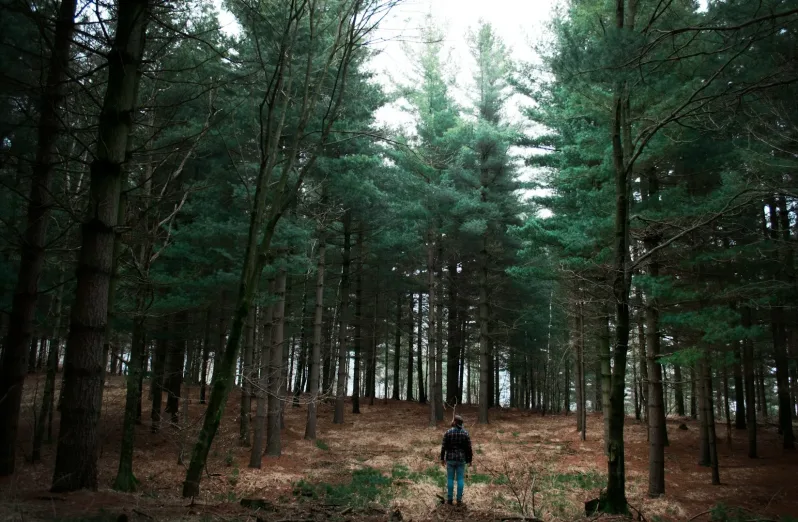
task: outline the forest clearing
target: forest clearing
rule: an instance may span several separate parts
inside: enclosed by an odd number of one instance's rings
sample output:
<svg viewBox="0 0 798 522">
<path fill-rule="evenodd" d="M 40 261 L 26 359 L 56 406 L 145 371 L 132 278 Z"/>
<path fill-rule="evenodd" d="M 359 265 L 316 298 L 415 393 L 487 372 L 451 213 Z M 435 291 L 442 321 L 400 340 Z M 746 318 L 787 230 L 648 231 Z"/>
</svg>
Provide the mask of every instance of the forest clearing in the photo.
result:
<svg viewBox="0 0 798 522">
<path fill-rule="evenodd" d="M 466 482 L 466 509 L 440 505 L 444 475 L 437 461 L 443 427 L 427 427 L 425 406 L 412 402 L 377 399 L 339 427 L 331 423 L 332 406 L 321 404 L 318 441 L 303 440 L 306 407 L 287 408 L 283 454 L 278 458 L 263 457 L 263 469 L 248 469 L 249 449 L 238 444 L 237 402 L 231 399 L 209 463 L 202 493 L 193 504 L 179 495 L 185 467 L 177 463 L 181 434 L 170 426 L 153 435 L 146 423 L 138 427 L 135 472 L 141 481 L 138 494 L 128 495 L 114 492 L 110 487 L 115 477 L 124 406 L 123 380 L 112 377 L 104 401 L 99 491 L 67 494 L 48 493 L 53 454 L 50 446 L 39 464 L 26 463 L 20 475 L 0 481 L 0 521 L 42 520 L 112 522 L 124 513 L 130 521 L 160 521 L 335 520 L 393 520 L 399 510 L 404 520 L 501 520 L 520 516 L 517 493 L 528 487 L 528 508 L 532 510 L 531 481 L 522 471 L 535 471 L 535 514 L 544 521 L 583 521 L 585 501 L 596 497 L 605 482 L 606 464 L 601 445 L 601 415 L 588 415 L 587 441 L 580 441 L 573 416 L 504 409 L 496 412 L 490 426 L 476 425 L 477 411 L 472 405 L 459 407 L 475 446 L 474 468 Z M 744 433 L 732 429 L 733 445 L 727 445 L 724 427 L 718 425 L 722 486 L 711 486 L 708 468 L 697 465 L 697 423 L 688 418 L 668 420 L 669 441 L 666 468 L 669 484 L 668 497 L 652 499 L 646 495 L 647 447 L 644 424 L 630 420 L 626 425 L 628 490 L 629 503 L 649 521 L 685 521 L 718 505 L 744 508 L 764 520 L 798 513 L 798 483 L 794 482 L 798 454 L 781 450 L 774 428 L 760 429 L 761 456 L 756 460 L 747 459 Z M 188 389 L 189 438 L 195 435 L 200 408 L 196 403 L 198 389 Z M 251 510 L 241 506 L 241 499 L 265 501 Z M 24 423 L 21 440 L 29 439 L 30 422 Z M 32 403 L 26 401 L 24 417 L 32 417 Z M 19 452 L 30 453 L 29 444 L 20 443 Z M 709 513 L 694 520 L 711 520 Z M 326 484 L 340 488 L 325 491 Z M 688 430 L 677 429 L 684 422 Z"/>
</svg>

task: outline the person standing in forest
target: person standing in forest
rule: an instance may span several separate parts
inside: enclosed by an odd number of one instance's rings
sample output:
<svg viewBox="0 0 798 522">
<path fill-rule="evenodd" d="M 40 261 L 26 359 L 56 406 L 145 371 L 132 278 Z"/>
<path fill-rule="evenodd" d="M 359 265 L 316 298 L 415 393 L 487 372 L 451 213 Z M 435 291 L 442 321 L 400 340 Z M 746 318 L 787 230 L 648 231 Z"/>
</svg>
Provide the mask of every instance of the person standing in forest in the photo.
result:
<svg viewBox="0 0 798 522">
<path fill-rule="evenodd" d="M 463 497 L 465 466 L 472 463 L 472 448 L 470 436 L 463 426 L 463 420 L 461 416 L 455 415 L 450 429 L 445 432 L 442 443 L 440 457 L 441 462 L 447 469 L 447 504 L 451 505 L 453 501 L 454 478 L 457 477 L 457 499 L 458 505 L 463 506 L 462 495 Z"/>
</svg>

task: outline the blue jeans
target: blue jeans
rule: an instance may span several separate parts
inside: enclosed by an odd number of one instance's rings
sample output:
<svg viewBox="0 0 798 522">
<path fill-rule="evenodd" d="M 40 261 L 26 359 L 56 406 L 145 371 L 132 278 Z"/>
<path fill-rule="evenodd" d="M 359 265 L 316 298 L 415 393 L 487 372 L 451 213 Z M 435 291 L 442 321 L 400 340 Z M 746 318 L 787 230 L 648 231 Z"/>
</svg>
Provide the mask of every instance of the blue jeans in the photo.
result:
<svg viewBox="0 0 798 522">
<path fill-rule="evenodd" d="M 456 474 L 457 480 L 457 500 L 459 503 L 462 499 L 464 485 L 465 462 L 459 461 L 447 461 L 447 500 L 452 502 L 453 498 L 454 480 Z"/>
</svg>

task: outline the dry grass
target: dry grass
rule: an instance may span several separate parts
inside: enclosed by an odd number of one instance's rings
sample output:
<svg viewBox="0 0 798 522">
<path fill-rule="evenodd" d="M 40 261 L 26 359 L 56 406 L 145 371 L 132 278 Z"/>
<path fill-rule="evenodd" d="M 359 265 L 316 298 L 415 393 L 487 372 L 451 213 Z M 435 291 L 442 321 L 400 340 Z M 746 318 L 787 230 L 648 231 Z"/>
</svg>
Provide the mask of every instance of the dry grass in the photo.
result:
<svg viewBox="0 0 798 522">
<path fill-rule="evenodd" d="M 133 520 L 222 519 L 226 521 L 247 515 L 236 503 L 246 496 L 266 499 L 288 510 L 300 510 L 307 519 L 309 506 L 297 501 L 292 488 L 297 481 L 336 484 L 346 483 L 354 470 L 369 466 L 389 477 L 396 466 L 403 466 L 414 478 L 397 480 L 380 496 L 391 510 L 400 509 L 405 520 L 488 520 L 518 511 L 514 492 L 530 487 L 530 476 L 535 478 L 537 516 L 547 521 L 581 520 L 584 500 L 597 496 L 606 464 L 601 445 L 601 416 L 588 416 L 588 441 L 579 441 L 574 417 L 546 416 L 507 410 L 493 412 L 490 426 L 476 425 L 476 408 L 466 407 L 459 409 L 474 440 L 476 473 L 466 487 L 467 511 L 440 508 L 437 496 L 443 494 L 442 486 L 427 474 L 437 463 L 443 426 L 428 428 L 428 408 L 422 405 L 393 401 L 361 406 L 361 415 L 347 413 L 344 425 L 332 425 L 332 406 L 324 404 L 319 407 L 319 445 L 303 439 L 306 408 L 287 408 L 282 457 L 262 460 L 262 469 L 248 469 L 249 449 L 238 445 L 238 394 L 231 395 L 226 414 L 212 450 L 196 506 L 179 497 L 186 467 L 177 464 L 180 436 L 176 429 L 165 424 L 160 434 L 150 434 L 148 405 L 143 413 L 144 423 L 136 432 L 135 472 L 142 485 L 135 495 L 120 495 L 109 490 L 116 471 L 124 400 L 123 381 L 113 377 L 105 393 L 101 426 L 100 491 L 52 496 L 47 491 L 51 479 L 54 446 L 45 447 L 42 462 L 34 465 L 20 461 L 18 476 L 0 481 L 0 520 L 45 520 L 106 510 L 125 511 Z M 689 431 L 669 430 L 671 446 L 666 450 L 667 495 L 659 499 L 647 498 L 647 444 L 644 426 L 630 420 L 625 431 L 629 501 L 649 519 L 684 520 L 720 501 L 773 516 L 798 513 L 798 487 L 791 481 L 798 469 L 796 455 L 780 451 L 775 433 L 763 430 L 760 435 L 762 458 L 754 462 L 744 457 L 744 432 L 734 433 L 734 445 L 719 444 L 722 486 L 710 486 L 709 470 L 696 466 L 697 428 L 688 420 Z M 20 454 L 29 454 L 32 422 L 34 379 L 28 379 L 19 444 Z M 201 421 L 203 408 L 197 402 L 198 390 L 189 389 L 188 442 L 192 442 Z M 312 515 L 319 520 L 330 515 L 323 512 Z M 370 518 L 351 514 L 342 518 Z"/>
</svg>

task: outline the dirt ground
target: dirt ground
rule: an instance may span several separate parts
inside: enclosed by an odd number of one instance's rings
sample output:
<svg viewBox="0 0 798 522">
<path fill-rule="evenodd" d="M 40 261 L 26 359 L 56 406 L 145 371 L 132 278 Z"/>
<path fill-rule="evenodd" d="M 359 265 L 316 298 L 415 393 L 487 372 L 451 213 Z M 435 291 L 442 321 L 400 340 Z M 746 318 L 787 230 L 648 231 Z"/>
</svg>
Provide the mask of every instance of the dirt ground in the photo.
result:
<svg viewBox="0 0 798 522">
<path fill-rule="evenodd" d="M 56 445 L 44 446 L 42 463 L 31 464 L 23 458 L 31 452 L 33 400 L 43 387 L 43 377 L 28 379 L 19 440 L 19 471 L 15 477 L 0 479 L 0 520 L 194 520 L 211 521 L 256 520 L 310 521 L 321 520 L 455 520 L 499 520 L 532 512 L 534 491 L 534 514 L 545 521 L 583 520 L 584 501 L 598 496 L 606 466 L 601 443 L 602 416 L 588 415 L 587 440 L 580 442 L 573 416 L 547 416 L 514 410 L 491 411 L 491 425 L 476 425 L 476 407 L 459 407 L 475 445 L 474 466 L 466 483 L 465 509 L 440 506 L 438 496 L 443 494 L 440 471 L 436 468 L 444 422 L 435 428 L 428 427 L 428 407 L 414 403 L 378 400 L 370 407 L 366 398 L 360 415 L 352 415 L 349 403 L 344 425 L 332 425 L 332 404 L 319 406 L 319 443 L 303 440 L 306 407 L 287 408 L 281 458 L 262 458 L 262 469 L 248 469 L 249 449 L 238 444 L 239 393 L 231 394 L 223 424 L 214 444 L 198 498 L 193 502 L 179 497 L 189 453 L 205 407 L 197 402 L 198 389 L 189 389 L 188 426 L 181 431 L 166 425 L 158 435 L 149 432 L 149 406 L 144 402 L 143 423 L 136 432 L 135 473 L 141 484 L 136 494 L 119 494 L 109 489 L 116 473 L 124 400 L 124 381 L 114 376 L 106 387 L 101 425 L 100 491 L 60 495 L 49 494 Z M 645 520 L 707 521 L 709 514 L 697 516 L 719 503 L 740 507 L 770 518 L 798 514 L 798 453 L 782 451 L 776 431 L 770 428 L 759 430 L 760 459 L 747 459 L 745 431 L 732 430 L 732 445 L 726 442 L 726 425 L 717 425 L 721 486 L 711 486 L 709 469 L 697 466 L 698 444 L 697 424 L 692 420 L 668 419 L 669 446 L 666 450 L 666 495 L 658 499 L 647 499 L 647 445 L 645 427 L 629 418 L 625 432 L 626 446 L 627 494 L 634 513 L 641 512 Z M 351 479 L 353 471 L 370 467 L 394 479 L 377 497 L 355 510 L 297 494 L 297 483 L 342 484 Z M 240 499 L 262 499 L 266 508 L 255 511 L 240 506 Z M 181 445 L 185 453 L 185 465 L 177 463 Z M 684 421 L 689 429 L 676 429 Z"/>
</svg>

